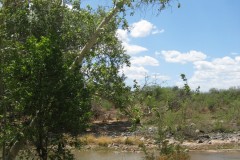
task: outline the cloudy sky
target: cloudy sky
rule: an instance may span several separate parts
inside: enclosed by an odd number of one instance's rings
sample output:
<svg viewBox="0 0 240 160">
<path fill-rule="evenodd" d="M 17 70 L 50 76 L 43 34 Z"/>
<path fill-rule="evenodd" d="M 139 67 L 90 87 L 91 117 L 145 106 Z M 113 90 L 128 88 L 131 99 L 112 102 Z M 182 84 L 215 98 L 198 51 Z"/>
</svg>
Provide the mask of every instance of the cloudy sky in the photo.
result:
<svg viewBox="0 0 240 160">
<path fill-rule="evenodd" d="M 121 41 L 126 51 L 131 57 L 131 68 L 123 68 L 123 72 L 128 76 L 127 82 L 130 86 L 135 78 L 140 84 L 144 84 L 147 76 L 147 83 L 156 83 L 165 86 L 181 86 L 182 82 L 180 78 L 181 73 L 185 74 L 188 78 L 189 84 L 193 89 L 200 85 L 202 91 L 206 91 L 211 88 L 226 89 L 233 86 L 240 86 L 240 0 L 177 0 L 182 4 L 178 10 L 177 3 L 173 3 L 172 7 L 162 12 L 156 17 L 156 13 L 149 8 L 144 8 L 140 11 L 137 11 L 133 17 L 127 17 L 130 25 L 130 31 L 119 29 L 116 34 Z M 98 0 L 83 0 L 83 2 L 93 3 Z M 106 5 L 111 4 L 105 0 L 101 4 Z"/>
</svg>

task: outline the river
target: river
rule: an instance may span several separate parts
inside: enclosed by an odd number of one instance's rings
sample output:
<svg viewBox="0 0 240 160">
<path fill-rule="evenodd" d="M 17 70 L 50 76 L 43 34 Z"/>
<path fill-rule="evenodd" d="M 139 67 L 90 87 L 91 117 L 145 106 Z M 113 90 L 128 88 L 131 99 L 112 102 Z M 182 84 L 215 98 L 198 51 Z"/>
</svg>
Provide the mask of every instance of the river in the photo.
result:
<svg viewBox="0 0 240 160">
<path fill-rule="evenodd" d="M 143 156 L 144 157 L 143 153 L 122 152 L 117 152 L 101 151 L 81 151 L 75 153 L 76 157 L 77 160 L 143 160 Z M 229 152 L 201 152 L 197 151 L 199 152 L 190 152 L 190 154 L 191 160 L 240 160 L 240 153 L 239 151 Z"/>
<path fill-rule="evenodd" d="M 75 151 L 74 154 L 76 159 L 79 160 L 143 160 L 144 154 L 142 153 L 124 152 L 104 151 Z M 240 151 L 222 152 L 209 152 L 205 151 L 201 152 L 200 151 L 196 151 L 194 152 L 190 152 L 190 154 L 191 160 L 240 160 Z M 1 160 L 1 155 L 0 158 Z"/>
</svg>

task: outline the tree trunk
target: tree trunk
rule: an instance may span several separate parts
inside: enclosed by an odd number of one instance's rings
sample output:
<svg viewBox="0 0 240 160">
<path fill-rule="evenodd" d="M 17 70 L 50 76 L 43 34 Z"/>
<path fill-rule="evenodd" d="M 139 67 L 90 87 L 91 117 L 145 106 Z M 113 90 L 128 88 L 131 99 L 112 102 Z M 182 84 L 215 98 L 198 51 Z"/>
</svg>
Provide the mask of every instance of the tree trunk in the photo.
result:
<svg viewBox="0 0 240 160">
<path fill-rule="evenodd" d="M 17 156 L 19 151 L 24 148 L 24 147 L 26 143 L 26 139 L 27 141 L 26 137 L 23 137 L 19 140 L 15 140 L 15 142 L 11 147 L 7 155 L 6 156 L 6 160 L 15 160 L 15 159 Z M 27 127 L 30 128 L 34 125 L 34 124 L 36 120 L 36 119 L 38 116 L 38 111 L 36 115 L 34 118 L 33 118 L 29 126 Z"/>
<path fill-rule="evenodd" d="M 19 151 L 24 147 L 26 140 L 27 139 L 22 139 L 20 140 L 15 142 L 9 151 L 8 155 L 6 156 L 6 160 L 15 160 L 16 156 L 17 156 Z"/>
<path fill-rule="evenodd" d="M 0 71 L 0 105 L 1 105 L 0 107 L 3 108 L 3 136 L 4 138 L 6 134 L 5 130 L 6 126 L 6 107 L 4 103 L 3 102 L 4 89 L 3 78 L 3 68 L 1 65 L 0 68 L 1 66 Z M 6 143 L 5 138 L 2 143 L 2 159 L 5 160 L 6 158 Z M 2 57 L 0 60 L 0 65 L 4 63 L 4 61 Z"/>
<path fill-rule="evenodd" d="M 111 20 L 120 10 L 123 6 L 125 4 L 126 0 L 120 0 L 109 14 L 105 17 L 103 19 L 96 29 L 96 30 L 85 45 L 78 55 L 74 60 L 70 67 L 68 68 L 71 70 L 75 67 L 82 63 L 82 62 L 86 55 L 96 42 L 99 35 L 107 24 L 111 21 Z"/>
<path fill-rule="evenodd" d="M 38 139 L 36 145 L 37 143 L 37 151 L 39 156 L 41 160 L 47 160 L 48 157 L 46 156 L 48 156 L 46 142 L 46 137 L 44 131 L 42 118 L 41 116 L 37 117 L 39 118 L 37 126 L 38 130 L 37 128 Z"/>
</svg>

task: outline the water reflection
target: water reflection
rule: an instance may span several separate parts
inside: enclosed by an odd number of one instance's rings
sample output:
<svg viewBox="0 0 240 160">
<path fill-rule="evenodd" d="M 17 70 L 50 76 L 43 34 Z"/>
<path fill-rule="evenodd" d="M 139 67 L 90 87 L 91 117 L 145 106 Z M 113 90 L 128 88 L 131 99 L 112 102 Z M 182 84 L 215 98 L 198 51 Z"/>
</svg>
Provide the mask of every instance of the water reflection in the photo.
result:
<svg viewBox="0 0 240 160">
<path fill-rule="evenodd" d="M 191 157 L 191 160 L 240 160 L 240 152 L 235 151 L 233 152 L 214 152 L 216 153 L 212 152 L 192 152 L 190 153 Z"/>
<path fill-rule="evenodd" d="M 74 152 L 76 160 L 142 160 L 144 155 L 141 153 L 123 152 L 104 151 L 88 151 L 82 152 L 84 151 Z"/>
<path fill-rule="evenodd" d="M 120 152 L 102 151 L 76 151 L 74 154 L 76 155 L 76 159 L 79 160 L 143 160 L 144 155 L 142 154 L 144 153 L 138 153 L 124 152 Z M 240 152 L 238 151 L 234 151 L 236 152 L 190 152 L 191 160 L 240 160 Z"/>
</svg>

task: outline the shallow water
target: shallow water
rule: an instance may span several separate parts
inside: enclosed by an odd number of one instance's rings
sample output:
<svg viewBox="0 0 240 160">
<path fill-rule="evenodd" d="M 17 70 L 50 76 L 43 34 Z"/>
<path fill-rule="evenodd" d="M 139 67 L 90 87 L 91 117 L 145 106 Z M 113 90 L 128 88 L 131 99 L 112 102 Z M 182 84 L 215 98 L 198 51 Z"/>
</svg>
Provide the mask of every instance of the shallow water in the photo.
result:
<svg viewBox="0 0 240 160">
<path fill-rule="evenodd" d="M 240 152 L 234 151 L 236 152 L 192 152 L 190 153 L 191 159 L 192 160 L 240 160 Z"/>
<path fill-rule="evenodd" d="M 143 160 L 144 154 L 142 153 L 122 152 L 108 151 L 75 151 L 74 154 L 76 159 L 79 160 Z M 202 152 L 197 151 L 193 152 L 190 152 L 190 154 L 191 160 L 240 160 L 240 151 L 222 152 Z M 0 158 L 1 160 L 1 155 Z"/>
<path fill-rule="evenodd" d="M 78 160 L 142 160 L 144 155 L 141 153 L 123 152 L 105 151 L 81 151 L 79 152 L 75 152 L 75 158 Z"/>
<path fill-rule="evenodd" d="M 101 151 L 80 151 L 75 153 L 76 157 L 77 160 L 143 160 L 144 155 L 142 154 L 144 153 L 139 153 L 123 152 L 119 152 Z M 240 152 L 236 151 L 234 152 L 190 152 L 190 154 L 191 160 L 240 160 Z"/>
</svg>

